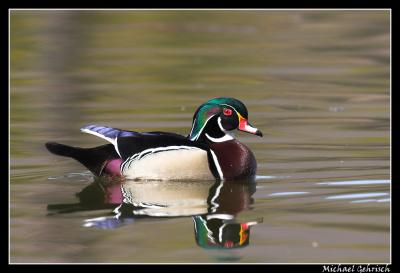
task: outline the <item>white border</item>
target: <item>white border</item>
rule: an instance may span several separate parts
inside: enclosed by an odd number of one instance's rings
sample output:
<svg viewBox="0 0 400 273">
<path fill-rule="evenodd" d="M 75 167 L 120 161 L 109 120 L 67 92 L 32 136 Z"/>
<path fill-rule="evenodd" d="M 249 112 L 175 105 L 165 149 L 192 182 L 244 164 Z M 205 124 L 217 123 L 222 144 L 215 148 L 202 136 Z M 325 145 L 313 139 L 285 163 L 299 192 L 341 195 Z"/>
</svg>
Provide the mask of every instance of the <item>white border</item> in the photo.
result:
<svg viewBox="0 0 400 273">
<path fill-rule="evenodd" d="M 72 264 L 76 265 L 97 264 L 196 264 L 244 264 L 249 265 L 253 264 L 276 265 L 306 265 L 310 264 L 321 265 L 351 265 L 355 264 L 360 265 L 385 265 L 392 264 L 392 183 L 390 185 L 390 259 L 389 263 L 322 263 L 263 263 L 259 262 L 253 263 L 156 263 L 111 263 L 107 262 L 103 263 L 67 263 L 63 262 L 57 263 L 43 263 L 45 262 L 30 263 L 26 262 L 14 263 L 10 261 L 11 257 L 10 252 L 11 243 L 10 238 L 10 218 L 11 214 L 10 207 L 11 200 L 10 195 L 11 190 L 10 177 L 11 166 L 10 155 L 10 123 L 11 119 L 10 112 L 10 94 L 11 88 L 10 81 L 11 77 L 10 68 L 10 56 L 11 50 L 10 46 L 11 22 L 11 11 L 81 11 L 85 10 L 104 11 L 133 11 L 184 11 L 188 10 L 203 11 L 283 11 L 317 11 L 321 10 L 326 11 L 389 11 L 390 31 L 390 103 L 389 107 L 390 111 L 390 179 L 392 181 L 392 166 L 391 162 L 392 156 L 392 118 L 392 63 L 392 8 L 374 8 L 370 9 L 366 8 L 351 9 L 347 8 L 334 8 L 330 9 L 314 8 L 282 9 L 284 8 L 260 9 L 251 8 L 237 9 L 229 8 L 225 9 L 211 8 L 182 8 L 184 9 L 174 8 L 169 9 L 167 8 L 162 9 L 160 8 L 153 9 L 149 8 L 137 9 L 110 8 L 112 9 L 90 8 L 81 8 L 77 9 L 67 8 L 52 8 L 46 9 L 40 8 L 36 9 L 32 8 L 8 8 L 8 66 L 9 70 L 8 83 L 8 102 L 9 106 L 8 113 L 8 120 L 9 124 L 8 129 L 8 138 L 9 136 L 8 151 L 9 157 L 8 162 L 9 166 L 8 181 L 9 188 L 8 193 L 9 202 L 8 207 L 8 259 L 9 265 L 39 264 Z"/>
<path fill-rule="evenodd" d="M 390 245 L 390 263 L 392 263 L 392 201 L 393 197 L 392 192 L 392 142 L 392 11 L 393 10 L 389 9 L 389 28 L 390 32 L 389 39 L 389 57 L 390 81 L 389 90 L 390 88 L 390 102 L 389 106 L 390 118 L 389 140 L 390 160 L 390 214 Z"/>
<path fill-rule="evenodd" d="M 108 11 L 106 10 L 119 11 L 133 10 L 142 11 L 164 11 L 173 10 L 177 11 L 188 10 L 203 11 L 201 10 L 222 11 L 226 10 L 231 11 L 270 11 L 268 10 L 275 11 L 308 11 L 306 10 L 312 11 L 316 10 L 329 11 L 391 11 L 391 8 L 354 8 L 356 9 L 348 8 L 301 8 L 295 9 L 297 8 L 292 9 L 288 8 L 289 9 L 281 8 L 239 8 L 226 8 L 222 9 L 216 8 L 153 8 L 103 8 L 76 8 L 78 9 L 70 8 L 13 8 L 9 8 L 9 10 L 24 10 L 22 11 L 31 10 L 45 11 L 62 10 L 69 10 L 74 11 L 81 10 L 85 10 Z"/>
</svg>

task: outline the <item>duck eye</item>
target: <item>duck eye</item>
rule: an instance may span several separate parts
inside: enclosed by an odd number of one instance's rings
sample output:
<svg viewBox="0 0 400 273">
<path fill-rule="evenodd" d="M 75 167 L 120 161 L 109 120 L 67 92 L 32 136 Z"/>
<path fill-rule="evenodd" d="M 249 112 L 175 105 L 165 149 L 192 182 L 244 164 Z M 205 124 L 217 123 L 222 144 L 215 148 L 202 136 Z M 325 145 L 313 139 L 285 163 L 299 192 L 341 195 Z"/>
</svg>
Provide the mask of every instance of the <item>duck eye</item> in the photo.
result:
<svg viewBox="0 0 400 273">
<path fill-rule="evenodd" d="M 223 110 L 223 114 L 226 116 L 231 116 L 232 114 L 232 110 L 227 108 L 224 108 Z"/>
</svg>

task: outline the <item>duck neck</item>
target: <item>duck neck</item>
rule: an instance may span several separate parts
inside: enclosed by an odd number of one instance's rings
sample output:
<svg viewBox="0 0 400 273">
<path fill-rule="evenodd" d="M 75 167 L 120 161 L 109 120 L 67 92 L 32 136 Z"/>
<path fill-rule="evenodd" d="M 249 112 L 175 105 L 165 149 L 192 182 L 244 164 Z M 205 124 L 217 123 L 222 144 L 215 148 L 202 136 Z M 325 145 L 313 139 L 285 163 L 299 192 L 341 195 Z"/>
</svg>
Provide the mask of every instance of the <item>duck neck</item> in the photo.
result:
<svg viewBox="0 0 400 273">
<path fill-rule="evenodd" d="M 199 139 L 200 140 L 215 143 L 228 141 L 234 139 L 234 135 L 233 134 L 229 132 L 224 130 L 221 124 L 221 120 L 220 117 L 216 117 L 211 120 L 210 121 L 207 125 Z"/>
<path fill-rule="evenodd" d="M 215 138 L 211 136 L 206 133 L 205 136 L 209 141 L 214 143 L 223 142 L 231 140 L 235 139 L 234 138 L 234 136 L 228 133 L 227 132 L 224 136 L 217 138 Z"/>
</svg>

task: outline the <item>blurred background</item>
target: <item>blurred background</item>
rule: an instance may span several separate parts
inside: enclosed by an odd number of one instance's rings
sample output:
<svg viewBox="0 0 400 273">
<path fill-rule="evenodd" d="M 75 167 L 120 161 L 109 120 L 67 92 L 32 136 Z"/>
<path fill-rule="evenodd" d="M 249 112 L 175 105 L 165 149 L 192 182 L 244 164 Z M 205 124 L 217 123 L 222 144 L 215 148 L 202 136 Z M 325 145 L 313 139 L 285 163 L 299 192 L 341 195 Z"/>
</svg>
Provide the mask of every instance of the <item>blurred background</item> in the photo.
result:
<svg viewBox="0 0 400 273">
<path fill-rule="evenodd" d="M 10 161 L 11 262 L 220 262 L 225 260 L 240 262 L 327 262 L 390 262 L 390 10 L 342 10 L 338 11 L 304 10 L 238 10 L 168 10 L 156 11 L 134 10 L 87 10 L 83 11 L 31 10 L 10 10 Z M 264 223 L 253 227 L 250 246 L 234 252 L 209 252 L 196 246 L 193 235 L 193 224 L 190 218 L 160 220 L 156 225 L 145 221 L 111 231 L 86 229 L 81 223 L 88 215 L 81 213 L 48 217 L 46 207 L 49 203 L 76 201 L 74 194 L 94 180 L 83 167 L 69 159 L 53 156 L 44 149 L 44 142 L 51 141 L 86 147 L 104 144 L 101 139 L 80 133 L 79 127 L 91 123 L 139 131 L 157 130 L 188 134 L 194 112 L 200 104 L 212 98 L 223 96 L 234 97 L 244 102 L 248 108 L 250 122 L 264 133 L 263 139 L 239 132 L 236 137 L 252 149 L 258 161 L 257 189 L 252 208 L 242 213 L 241 218 L 264 217 Z"/>
</svg>

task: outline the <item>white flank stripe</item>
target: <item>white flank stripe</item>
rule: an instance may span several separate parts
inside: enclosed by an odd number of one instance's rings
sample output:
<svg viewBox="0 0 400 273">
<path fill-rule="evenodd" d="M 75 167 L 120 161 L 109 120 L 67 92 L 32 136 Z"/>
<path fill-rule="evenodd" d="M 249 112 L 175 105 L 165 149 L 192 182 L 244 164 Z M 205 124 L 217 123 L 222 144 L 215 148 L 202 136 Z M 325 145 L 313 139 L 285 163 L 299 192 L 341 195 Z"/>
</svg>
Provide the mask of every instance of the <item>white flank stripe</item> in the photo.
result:
<svg viewBox="0 0 400 273">
<path fill-rule="evenodd" d="M 221 180 L 224 180 L 223 173 L 220 166 L 217 158 L 214 152 L 210 149 L 210 151 L 212 155 L 214 162 L 214 163 L 216 167 Z"/>
</svg>

